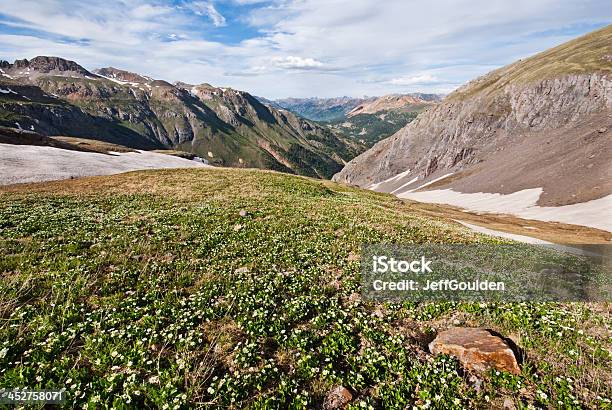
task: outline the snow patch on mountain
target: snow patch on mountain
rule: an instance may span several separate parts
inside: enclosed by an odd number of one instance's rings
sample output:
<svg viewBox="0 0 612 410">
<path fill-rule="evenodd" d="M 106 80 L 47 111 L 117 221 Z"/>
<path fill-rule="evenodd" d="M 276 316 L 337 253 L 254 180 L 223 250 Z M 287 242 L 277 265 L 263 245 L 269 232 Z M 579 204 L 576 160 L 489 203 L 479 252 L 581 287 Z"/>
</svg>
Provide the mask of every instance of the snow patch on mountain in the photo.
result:
<svg viewBox="0 0 612 410">
<path fill-rule="evenodd" d="M 581 225 L 612 232 L 612 220 L 609 216 L 612 205 L 612 195 L 581 203 L 554 207 L 542 207 L 536 205 L 543 191 L 543 188 L 532 188 L 515 192 L 511 194 L 487 193 L 463 193 L 448 189 L 400 193 L 397 197 L 423 202 L 453 205 L 470 211 L 491 213 L 508 214 L 527 219 Z"/>
<path fill-rule="evenodd" d="M 137 170 L 204 167 L 208 166 L 201 160 L 190 160 L 169 155 L 145 151 L 106 154 L 66 150 L 52 147 L 22 145 L 0 144 L 0 168 L 2 172 L 0 176 L 0 185 L 4 185 L 66 179 L 88 176 L 101 175 L 108 175 Z"/>
</svg>

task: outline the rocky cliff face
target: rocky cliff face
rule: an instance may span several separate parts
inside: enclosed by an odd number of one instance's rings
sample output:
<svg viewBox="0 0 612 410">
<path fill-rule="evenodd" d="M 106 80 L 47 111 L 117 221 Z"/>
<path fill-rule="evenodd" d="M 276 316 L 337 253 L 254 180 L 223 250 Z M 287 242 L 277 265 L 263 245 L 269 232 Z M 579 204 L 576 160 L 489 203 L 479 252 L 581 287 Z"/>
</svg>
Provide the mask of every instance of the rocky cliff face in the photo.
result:
<svg viewBox="0 0 612 410">
<path fill-rule="evenodd" d="M 610 172 L 604 156 L 610 153 L 610 138 L 612 127 L 612 65 L 606 56 L 612 55 L 612 26 L 604 29 L 536 56 L 492 72 L 467 84 L 450 95 L 439 105 L 421 114 L 411 123 L 394 135 L 380 142 L 348 164 L 334 179 L 339 181 L 396 193 L 413 190 L 435 179 L 446 176 L 444 180 L 435 183 L 435 187 L 460 189 L 464 192 L 499 192 L 506 193 L 528 188 L 541 187 L 557 205 L 601 197 L 612 190 L 612 186 L 604 180 Z M 577 150 L 587 156 L 581 161 L 564 162 L 562 158 L 571 150 Z M 556 167 L 541 162 L 546 152 L 558 152 Z M 589 173 L 592 177 L 578 180 L 574 177 L 590 164 Z M 507 167 L 506 174 L 498 172 L 502 162 Z M 547 138 L 554 134 L 558 137 L 552 143 Z M 599 153 L 590 153 L 596 146 Z M 510 152 L 515 158 L 506 158 Z"/>
<path fill-rule="evenodd" d="M 205 157 L 213 164 L 265 168 L 317 177 L 328 178 L 341 169 L 345 161 L 355 156 L 362 149 L 359 144 L 339 137 L 320 126 L 265 106 L 249 94 L 242 91 L 213 87 L 207 84 L 193 85 L 182 83 L 173 84 L 110 67 L 90 72 L 73 62 L 53 57 L 38 57 L 31 60 L 19 60 L 12 64 L 5 62 L 0 63 L 0 125 L 18 127 L 51 135 L 66 135 L 98 139 L 135 148 L 170 148 L 183 150 Z"/>
</svg>

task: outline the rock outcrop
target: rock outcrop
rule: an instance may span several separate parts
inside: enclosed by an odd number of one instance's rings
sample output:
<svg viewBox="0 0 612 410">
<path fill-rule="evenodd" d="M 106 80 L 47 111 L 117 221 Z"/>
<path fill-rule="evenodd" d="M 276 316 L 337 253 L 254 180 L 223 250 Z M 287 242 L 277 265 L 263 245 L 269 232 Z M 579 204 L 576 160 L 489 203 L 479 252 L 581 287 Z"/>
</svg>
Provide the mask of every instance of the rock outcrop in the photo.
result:
<svg viewBox="0 0 612 410">
<path fill-rule="evenodd" d="M 457 357 L 464 367 L 470 370 L 480 373 L 493 369 L 504 371 L 514 374 L 520 374 L 521 371 L 514 353 L 507 342 L 500 337 L 493 334 L 489 330 L 478 328 L 462 328 L 456 327 L 439 333 L 435 339 L 429 344 L 429 348 L 432 354 L 446 354 Z"/>
<path fill-rule="evenodd" d="M 16 78 L 25 78 L 34 79 L 39 76 L 44 75 L 68 75 L 79 78 L 95 78 L 96 76 L 75 62 L 58 57 L 43 56 L 39 56 L 29 60 L 25 59 L 17 60 L 12 64 L 5 61 L 0 61 L 0 66 L 6 75 Z"/>
</svg>

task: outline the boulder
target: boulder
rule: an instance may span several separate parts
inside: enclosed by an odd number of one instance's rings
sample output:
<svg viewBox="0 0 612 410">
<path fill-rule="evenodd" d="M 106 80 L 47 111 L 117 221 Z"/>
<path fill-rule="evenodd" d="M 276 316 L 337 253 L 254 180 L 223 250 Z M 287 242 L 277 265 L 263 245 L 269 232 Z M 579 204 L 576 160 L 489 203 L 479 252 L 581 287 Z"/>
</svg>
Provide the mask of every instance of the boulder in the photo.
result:
<svg viewBox="0 0 612 410">
<path fill-rule="evenodd" d="M 520 369 L 517 360 L 513 351 L 509 344 L 500 337 L 495 335 L 488 330 L 480 328 L 467 328 L 455 327 L 438 334 L 436 338 L 428 345 L 432 354 L 446 354 L 457 357 L 464 367 L 475 372 L 484 372 L 490 369 L 494 369 L 508 372 L 514 374 L 520 374 Z"/>
<path fill-rule="evenodd" d="M 327 395 L 324 402 L 323 407 L 324 410 L 337 410 L 346 408 L 348 404 L 352 399 L 352 395 L 349 390 L 342 386 L 337 386 L 330 391 Z"/>
</svg>

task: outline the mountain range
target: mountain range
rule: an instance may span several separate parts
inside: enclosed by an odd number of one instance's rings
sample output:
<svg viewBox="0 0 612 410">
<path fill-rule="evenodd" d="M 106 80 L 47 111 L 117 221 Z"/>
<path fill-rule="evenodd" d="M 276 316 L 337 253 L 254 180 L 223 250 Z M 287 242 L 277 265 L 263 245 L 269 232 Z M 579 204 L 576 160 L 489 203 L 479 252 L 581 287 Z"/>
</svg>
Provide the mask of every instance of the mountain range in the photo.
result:
<svg viewBox="0 0 612 410">
<path fill-rule="evenodd" d="M 291 111 L 305 118 L 315 121 L 332 121 L 346 118 L 347 114 L 357 106 L 364 103 L 374 101 L 377 97 L 357 97 L 341 96 L 343 97 L 323 98 L 314 97 L 308 98 L 292 98 L 294 97 L 272 100 L 263 100 L 277 107 Z"/>
<path fill-rule="evenodd" d="M 612 192 L 612 138 L 612 25 L 567 43 L 493 71 L 468 83 L 449 95 L 439 104 L 424 112 L 394 135 L 377 143 L 373 147 L 350 162 L 334 179 L 343 182 L 395 194 L 400 197 L 459 205 L 469 204 L 479 211 L 519 210 L 523 205 L 527 214 L 535 208 L 567 206 L 597 200 L 597 209 L 609 205 Z"/>
<path fill-rule="evenodd" d="M 257 97 L 264 103 L 270 106 L 291 111 L 301 116 L 314 121 L 318 121 L 320 125 L 328 128 L 336 134 L 356 141 L 369 147 L 375 143 L 393 134 L 410 122 L 421 112 L 441 101 L 444 96 L 437 94 L 413 93 L 409 94 L 392 94 L 379 97 L 371 97 L 355 98 L 346 96 L 333 98 L 290 98 L 273 100 Z"/>
<path fill-rule="evenodd" d="M 330 98 L 290 98 L 271 100 L 258 97 L 263 102 L 279 108 L 287 109 L 305 118 L 316 121 L 336 121 L 343 120 L 362 113 L 372 114 L 380 112 L 399 109 L 406 110 L 419 106 L 426 106 L 441 101 L 443 94 L 410 93 L 408 94 L 392 94 L 379 97 L 350 97 L 346 96 Z"/>
<path fill-rule="evenodd" d="M 440 101 L 440 95 L 412 94 L 359 98 L 265 100 L 242 91 L 203 84 L 171 83 L 111 67 L 89 71 L 75 62 L 56 57 L 37 57 L 30 60 L 0 61 L 0 126 L 29 130 L 44 136 L 69 136 L 99 140 L 138 149 L 172 149 L 198 155 L 213 165 L 263 168 L 334 180 L 394 194 L 403 198 L 465 206 L 473 210 L 529 215 L 563 211 L 564 215 L 589 215 L 596 219 L 609 204 L 612 191 L 611 147 L 612 119 L 612 25 L 562 45 L 491 72 L 464 85 Z M 301 117 L 313 114 L 335 117 L 333 121 L 319 122 Z M 590 203 L 587 213 L 583 207 L 565 208 Z M 602 226 L 595 220 L 589 226 Z"/>
<path fill-rule="evenodd" d="M 264 105 L 247 92 L 203 84 L 170 83 L 111 67 L 90 71 L 75 62 L 56 57 L 39 56 L 30 60 L 0 61 L 0 125 L 34 131 L 44 135 L 61 135 L 95 139 L 139 149 L 175 149 L 190 152 L 205 158 L 212 164 L 228 166 L 263 168 L 327 179 L 341 169 L 345 162 L 364 149 L 361 144 L 333 133 L 327 128 L 302 118 L 288 111 Z"/>
<path fill-rule="evenodd" d="M 61 135 L 95 139 L 139 149 L 175 149 L 199 155 L 214 165 L 264 168 L 328 179 L 343 167 L 344 163 L 380 140 L 389 136 L 415 118 L 417 114 L 441 100 L 439 95 L 420 93 L 358 98 L 347 97 L 268 100 L 242 91 L 203 84 L 171 83 L 111 67 L 89 71 L 76 62 L 57 57 L 38 56 L 30 60 L 0 61 L 0 126 L 21 128 L 47 135 Z"/>
<path fill-rule="evenodd" d="M 369 147 L 397 132 L 413 120 L 422 112 L 438 104 L 442 99 L 442 95 L 432 94 L 412 93 L 414 94 L 391 94 L 364 101 L 357 105 L 342 118 L 321 124 L 328 127 L 337 134 L 355 140 Z"/>
<path fill-rule="evenodd" d="M 423 108 L 433 105 L 442 100 L 443 96 L 436 94 L 411 93 L 413 94 L 392 94 L 379 97 L 373 100 L 364 101 L 347 113 L 347 117 L 350 118 L 362 114 L 374 114 L 393 110 L 410 111 L 418 111 Z"/>
</svg>

